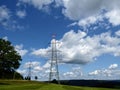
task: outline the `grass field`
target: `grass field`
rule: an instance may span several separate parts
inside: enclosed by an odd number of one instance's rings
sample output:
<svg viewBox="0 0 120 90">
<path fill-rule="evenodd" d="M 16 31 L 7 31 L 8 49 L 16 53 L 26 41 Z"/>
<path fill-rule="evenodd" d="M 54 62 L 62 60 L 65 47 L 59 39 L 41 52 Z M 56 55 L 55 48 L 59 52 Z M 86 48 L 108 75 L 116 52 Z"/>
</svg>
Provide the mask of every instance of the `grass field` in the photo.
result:
<svg viewBox="0 0 120 90">
<path fill-rule="evenodd" d="M 73 86 L 59 85 L 53 84 L 43 83 L 35 81 L 25 81 L 11 80 L 0 80 L 0 90 L 120 90 L 120 89 L 114 89 L 104 88 L 100 88 L 86 87 L 79 87 Z"/>
</svg>

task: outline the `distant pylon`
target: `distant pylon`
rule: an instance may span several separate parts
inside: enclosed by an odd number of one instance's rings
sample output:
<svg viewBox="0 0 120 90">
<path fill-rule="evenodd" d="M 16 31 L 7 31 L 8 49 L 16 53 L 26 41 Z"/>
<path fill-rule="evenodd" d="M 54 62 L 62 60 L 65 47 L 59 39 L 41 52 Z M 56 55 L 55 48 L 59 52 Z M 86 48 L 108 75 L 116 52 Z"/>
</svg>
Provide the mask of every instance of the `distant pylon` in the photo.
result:
<svg viewBox="0 0 120 90">
<path fill-rule="evenodd" d="M 32 65 L 31 60 L 28 65 L 28 74 L 27 79 L 30 80 L 31 80 L 31 73 Z"/>
<path fill-rule="evenodd" d="M 49 82 L 50 82 L 54 79 L 56 79 L 58 83 L 59 84 L 60 84 L 59 77 L 58 63 L 58 59 L 57 52 L 58 52 L 56 47 L 56 43 L 57 43 L 54 35 L 53 38 L 51 42 L 51 62 L 50 60 L 51 63 L 49 77 Z"/>
</svg>

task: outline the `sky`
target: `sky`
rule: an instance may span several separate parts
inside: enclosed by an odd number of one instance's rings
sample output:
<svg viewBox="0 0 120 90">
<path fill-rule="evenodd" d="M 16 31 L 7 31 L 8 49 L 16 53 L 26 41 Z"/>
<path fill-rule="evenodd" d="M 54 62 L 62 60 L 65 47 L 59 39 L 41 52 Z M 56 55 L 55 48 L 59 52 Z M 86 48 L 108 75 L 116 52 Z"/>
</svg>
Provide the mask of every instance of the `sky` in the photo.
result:
<svg viewBox="0 0 120 90">
<path fill-rule="evenodd" d="M 105 80 L 114 79 L 120 79 L 120 0 L 0 0 L 0 37 L 11 42 L 15 49 L 22 57 L 22 61 L 20 67 L 16 70 L 24 76 L 24 77 L 28 75 L 29 70 L 28 69 L 31 65 L 31 75 L 33 80 L 35 76 L 38 76 L 38 80 L 42 81 L 44 80 L 48 80 L 49 76 L 50 67 L 51 53 L 50 54 L 51 48 L 51 42 L 55 40 L 51 37 L 54 35 L 57 43 L 56 46 L 57 50 L 60 51 L 58 59 L 59 70 L 60 78 L 61 80 L 66 79 L 101 79 Z"/>
</svg>

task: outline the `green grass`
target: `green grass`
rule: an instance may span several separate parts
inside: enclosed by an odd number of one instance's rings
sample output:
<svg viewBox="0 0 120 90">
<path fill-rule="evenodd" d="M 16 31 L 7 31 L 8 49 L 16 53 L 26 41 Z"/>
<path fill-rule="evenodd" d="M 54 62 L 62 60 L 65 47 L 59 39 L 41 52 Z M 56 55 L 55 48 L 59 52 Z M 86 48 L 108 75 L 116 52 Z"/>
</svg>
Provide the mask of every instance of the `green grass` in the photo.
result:
<svg viewBox="0 0 120 90">
<path fill-rule="evenodd" d="M 120 90 L 118 89 L 114 89 L 104 88 L 100 88 L 86 87 L 78 87 L 74 86 L 60 85 L 53 84 L 43 83 L 35 81 L 25 81 L 11 80 L 0 80 L 0 90 Z"/>
</svg>

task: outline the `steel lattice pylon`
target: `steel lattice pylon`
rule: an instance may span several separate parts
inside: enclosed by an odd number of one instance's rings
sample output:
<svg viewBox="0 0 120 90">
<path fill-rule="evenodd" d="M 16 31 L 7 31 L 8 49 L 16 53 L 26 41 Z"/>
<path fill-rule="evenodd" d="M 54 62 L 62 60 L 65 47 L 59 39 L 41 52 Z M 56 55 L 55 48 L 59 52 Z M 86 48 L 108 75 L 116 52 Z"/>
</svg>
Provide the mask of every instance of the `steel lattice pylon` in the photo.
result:
<svg viewBox="0 0 120 90">
<path fill-rule="evenodd" d="M 56 42 L 57 44 L 56 39 L 52 39 L 51 44 L 51 63 L 49 77 L 49 82 L 50 82 L 54 79 L 56 79 L 60 85 L 59 77 L 58 64 L 58 59 L 57 52 L 58 52 L 56 48 Z"/>
</svg>

